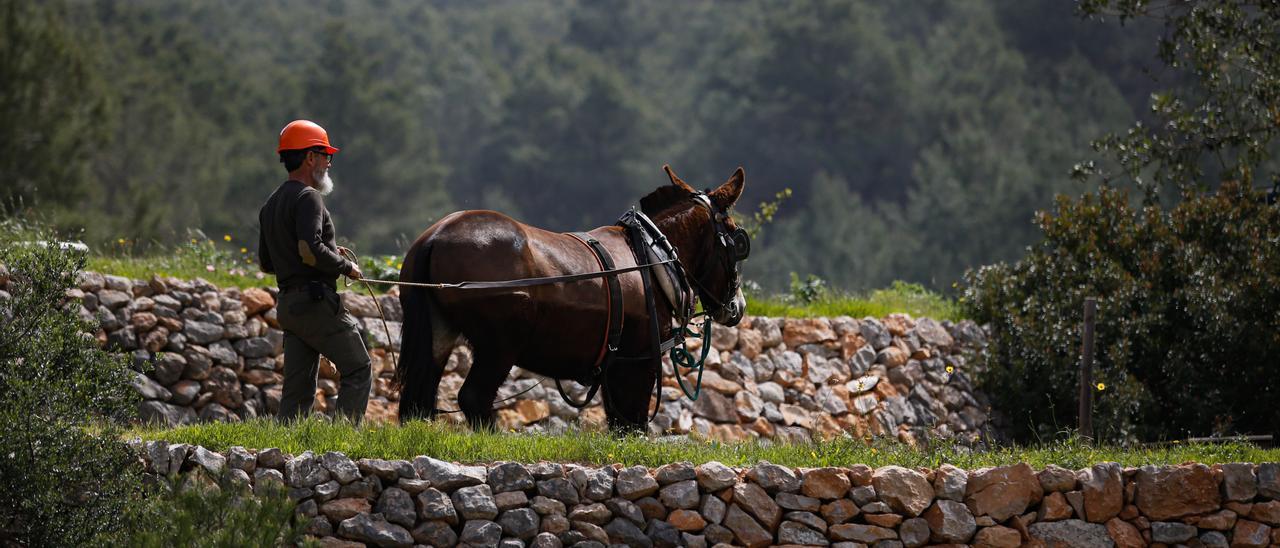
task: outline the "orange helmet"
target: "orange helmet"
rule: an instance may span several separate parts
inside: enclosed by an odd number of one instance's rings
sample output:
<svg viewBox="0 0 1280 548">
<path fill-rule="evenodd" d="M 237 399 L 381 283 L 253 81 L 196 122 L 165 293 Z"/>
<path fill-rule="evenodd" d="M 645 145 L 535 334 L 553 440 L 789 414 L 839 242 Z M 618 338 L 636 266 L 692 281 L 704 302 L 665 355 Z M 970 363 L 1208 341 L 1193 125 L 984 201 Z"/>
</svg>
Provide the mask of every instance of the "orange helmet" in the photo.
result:
<svg viewBox="0 0 1280 548">
<path fill-rule="evenodd" d="M 340 150 L 330 145 L 327 133 L 321 126 L 308 120 L 295 120 L 284 127 L 280 132 L 278 152 L 306 149 L 314 147 L 324 147 L 327 154 L 334 155 Z"/>
</svg>

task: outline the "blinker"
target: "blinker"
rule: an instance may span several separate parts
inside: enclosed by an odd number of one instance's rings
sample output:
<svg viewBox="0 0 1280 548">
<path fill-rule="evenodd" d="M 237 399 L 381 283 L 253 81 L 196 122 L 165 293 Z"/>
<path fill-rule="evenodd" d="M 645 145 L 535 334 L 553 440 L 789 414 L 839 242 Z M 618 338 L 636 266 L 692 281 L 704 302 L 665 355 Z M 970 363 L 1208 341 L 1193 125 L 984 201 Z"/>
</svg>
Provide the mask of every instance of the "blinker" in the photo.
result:
<svg viewBox="0 0 1280 548">
<path fill-rule="evenodd" d="M 750 251 L 750 239 L 744 228 L 737 228 L 732 232 L 722 235 L 722 243 L 729 252 L 731 260 L 735 262 L 739 262 L 748 258 Z"/>
</svg>

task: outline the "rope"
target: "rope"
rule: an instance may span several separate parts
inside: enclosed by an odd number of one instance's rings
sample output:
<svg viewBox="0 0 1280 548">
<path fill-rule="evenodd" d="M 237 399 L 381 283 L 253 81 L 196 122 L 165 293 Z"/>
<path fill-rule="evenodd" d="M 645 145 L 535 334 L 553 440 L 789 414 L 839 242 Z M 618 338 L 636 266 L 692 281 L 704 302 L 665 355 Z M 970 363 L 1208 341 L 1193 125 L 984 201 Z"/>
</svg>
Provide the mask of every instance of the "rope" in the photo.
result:
<svg viewBox="0 0 1280 548">
<path fill-rule="evenodd" d="M 393 366 L 398 368 L 398 357 L 392 346 L 392 336 L 383 310 L 378 299 L 374 294 L 370 282 L 377 282 L 400 285 L 426 286 L 439 285 L 462 285 L 460 284 L 419 284 L 408 282 L 396 282 L 381 280 L 369 280 L 362 278 L 358 281 L 363 282 L 370 297 L 373 301 L 378 312 L 388 339 L 388 351 L 393 357 Z M 509 397 L 493 402 L 498 404 L 508 401 L 526 393 L 543 384 L 542 380 L 528 388 Z M 348 259 L 354 264 L 358 264 L 358 259 L 353 250 L 342 248 L 339 253 Z M 447 410 L 438 408 L 433 410 L 438 413 L 454 413 L 461 412 L 461 409 Z M 353 279 L 345 276 L 344 287 L 351 287 Z"/>
<path fill-rule="evenodd" d="M 678 328 L 681 334 L 679 346 L 672 346 L 669 354 L 678 383 L 685 395 L 692 401 L 696 401 L 700 395 L 704 364 L 710 350 L 711 316 L 704 312 L 700 314 L 705 317 L 700 335 L 687 328 L 687 322 Z M 699 337 L 702 341 L 702 349 L 700 358 L 695 361 L 692 355 L 688 350 L 688 341 L 687 337 Z M 692 394 L 686 386 L 683 375 L 679 369 L 697 370 L 697 376 Z"/>
</svg>

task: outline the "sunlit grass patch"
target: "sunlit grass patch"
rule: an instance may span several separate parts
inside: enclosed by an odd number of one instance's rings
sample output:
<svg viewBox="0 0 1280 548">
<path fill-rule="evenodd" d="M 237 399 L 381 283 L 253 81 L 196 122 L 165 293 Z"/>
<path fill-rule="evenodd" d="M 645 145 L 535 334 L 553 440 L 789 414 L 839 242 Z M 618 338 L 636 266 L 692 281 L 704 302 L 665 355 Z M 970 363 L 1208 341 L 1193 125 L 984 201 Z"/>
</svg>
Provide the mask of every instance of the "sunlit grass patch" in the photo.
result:
<svg viewBox="0 0 1280 548">
<path fill-rule="evenodd" d="M 873 466 L 936 467 L 946 462 L 966 470 L 1025 462 L 1038 469 L 1051 463 L 1075 470 L 1100 462 L 1118 462 L 1125 466 L 1175 464 L 1191 461 L 1207 463 L 1280 461 L 1280 449 L 1264 449 L 1242 442 L 1130 448 L 1088 445 L 1075 438 L 1031 447 L 1005 446 L 980 451 L 944 442 L 920 449 L 887 439 L 862 440 L 840 439 L 826 442 L 793 444 L 752 442 L 729 444 L 681 437 L 655 438 L 643 436 L 616 437 L 603 432 L 574 432 L 562 435 L 476 432 L 441 422 L 414 422 L 407 425 L 377 425 L 358 427 L 345 423 L 310 419 L 286 426 L 266 419 L 237 423 L 211 423 L 169 429 L 139 427 L 127 433 L 144 439 L 201 445 L 221 452 L 235 445 L 256 449 L 275 447 L 288 453 L 340 451 L 354 458 L 411 459 L 420 455 L 465 463 L 549 461 L 595 465 L 614 464 L 656 466 L 681 461 L 700 463 L 714 460 L 733 466 L 751 466 L 763 460 L 792 467 L 852 466 L 859 463 Z"/>
<path fill-rule="evenodd" d="M 802 318 L 848 316 L 855 318 L 872 317 L 881 318 L 893 313 L 906 313 L 916 318 L 927 317 L 939 320 L 957 321 L 964 318 L 956 302 L 937 293 L 929 291 L 918 285 L 895 282 L 891 287 L 863 293 L 850 293 L 824 288 L 819 291 L 808 292 L 793 290 L 791 295 L 748 296 L 747 313 L 754 316 Z"/>
</svg>

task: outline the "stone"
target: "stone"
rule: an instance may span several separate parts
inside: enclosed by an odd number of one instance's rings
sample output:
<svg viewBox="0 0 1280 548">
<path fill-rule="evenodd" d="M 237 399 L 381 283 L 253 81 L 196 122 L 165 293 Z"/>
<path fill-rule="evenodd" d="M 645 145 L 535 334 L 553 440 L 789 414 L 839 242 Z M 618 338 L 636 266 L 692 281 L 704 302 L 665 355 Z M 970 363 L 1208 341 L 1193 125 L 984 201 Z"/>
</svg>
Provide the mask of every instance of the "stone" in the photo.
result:
<svg viewBox="0 0 1280 548">
<path fill-rule="evenodd" d="M 666 486 L 673 483 L 697 479 L 696 471 L 691 462 L 680 462 L 661 466 L 655 472 L 655 477 L 660 486 Z"/>
<path fill-rule="evenodd" d="M 425 456 L 419 456 L 413 460 L 413 466 L 419 477 L 430 482 L 433 487 L 446 491 L 451 491 L 457 488 L 484 484 L 488 476 L 484 466 L 462 466 Z"/>
<path fill-rule="evenodd" d="M 963 501 L 968 480 L 968 472 L 949 464 L 942 464 L 935 472 L 933 483 L 935 498 L 956 501 Z"/>
<path fill-rule="evenodd" d="M 375 477 L 369 476 L 342 486 L 338 496 L 343 498 L 356 497 L 363 497 L 371 500 L 378 495 L 381 490 L 381 482 Z"/>
<path fill-rule="evenodd" d="M 1078 476 L 1081 485 L 1084 498 L 1085 513 L 1082 517 L 1091 523 L 1104 523 L 1119 514 L 1124 505 L 1123 490 L 1124 485 L 1121 475 L 1121 467 L 1117 462 L 1095 464 L 1087 469 L 1081 470 Z"/>
<path fill-rule="evenodd" d="M 675 528 L 670 524 L 662 520 L 654 519 L 649 521 L 645 530 L 646 536 L 652 541 L 654 546 L 660 548 L 675 548 L 681 546 L 682 538 L 680 531 Z"/>
<path fill-rule="evenodd" d="M 401 460 L 361 459 L 355 462 L 360 474 L 376 476 L 385 482 L 395 482 L 402 478 L 415 478 L 416 472 L 409 462 Z"/>
<path fill-rule="evenodd" d="M 405 528 L 378 518 L 378 514 L 359 514 L 341 522 L 338 529 L 343 537 L 382 547 L 407 547 L 413 545 L 413 538 Z"/>
<path fill-rule="evenodd" d="M 733 487 L 733 503 L 751 515 L 770 531 L 775 530 L 781 519 L 781 509 L 761 486 L 753 483 L 741 483 Z"/>
<path fill-rule="evenodd" d="M 693 402 L 691 409 L 695 415 L 719 423 L 737 423 L 738 419 L 736 406 L 730 399 L 714 391 L 707 390 L 702 392 L 697 401 Z"/>
<path fill-rule="evenodd" d="M 227 452 L 227 465 L 232 468 L 242 470 L 251 474 L 257 469 L 257 462 L 256 457 L 242 446 L 232 446 Z"/>
<path fill-rule="evenodd" d="M 753 481 L 770 494 L 775 494 L 779 492 L 797 492 L 801 485 L 801 481 L 791 469 L 764 461 L 747 471 L 746 477 Z"/>
<path fill-rule="evenodd" d="M 261 468 L 267 468 L 280 469 L 284 467 L 286 460 L 282 452 L 277 448 L 269 448 L 258 451 L 257 455 L 257 466 Z"/>
<path fill-rule="evenodd" d="M 1205 548 L 1229 548 L 1230 545 L 1225 534 L 1217 531 L 1209 531 L 1201 534 L 1198 538 Z M 1276 543 L 1273 538 L 1273 544 L 1277 544 Z"/>
<path fill-rule="evenodd" d="M 285 476 L 290 487 L 301 488 L 310 488 L 330 480 L 331 478 L 329 471 L 323 467 L 319 459 L 315 458 L 314 454 L 308 450 L 288 461 L 285 465 Z M 336 522 L 341 520 L 332 520 Z"/>
<path fill-rule="evenodd" d="M 324 454 L 320 459 L 321 464 L 329 471 L 331 477 L 340 483 L 346 484 L 361 478 L 360 471 L 354 462 L 343 453 L 330 451 Z"/>
<path fill-rule="evenodd" d="M 930 318 L 920 318 L 908 333 L 914 333 L 923 344 L 929 347 L 940 348 L 947 348 L 952 346 L 955 342 L 953 338 L 941 324 Z"/>
<path fill-rule="evenodd" d="M 852 501 L 848 499 L 839 499 L 823 505 L 819 508 L 821 514 L 828 524 L 833 525 L 844 523 L 857 516 L 860 512 L 857 505 Z"/>
<path fill-rule="evenodd" d="M 646 522 L 643 512 L 636 503 L 620 498 L 612 498 L 605 501 L 605 505 L 613 515 L 631 520 L 634 524 L 641 525 Z"/>
<path fill-rule="evenodd" d="M 635 524 L 627 519 L 619 518 L 615 518 L 603 527 L 610 541 L 626 545 L 630 547 L 649 547 L 653 546 L 653 541 Z"/>
<path fill-rule="evenodd" d="M 434 488 L 428 488 L 417 496 L 419 518 L 426 520 L 439 520 L 454 526 L 458 523 L 458 516 L 451 498 L 446 494 Z"/>
<path fill-rule="evenodd" d="M 334 480 L 329 481 L 318 485 L 314 489 L 315 493 L 314 498 L 317 502 L 321 503 L 326 502 L 335 498 L 340 494 L 340 484 Z"/>
<path fill-rule="evenodd" d="M 540 495 L 533 497 L 530 501 L 530 507 L 542 516 L 553 515 L 565 515 L 567 512 L 565 504 L 559 500 Z"/>
<path fill-rule="evenodd" d="M 1231 548 L 1246 547 L 1250 548 L 1257 547 L 1259 548 L 1268 546 L 1270 542 L 1271 530 L 1268 526 L 1254 521 L 1243 519 L 1239 519 L 1231 535 Z"/>
<path fill-rule="evenodd" d="M 1022 536 L 1016 529 L 1000 526 L 991 526 L 980 529 L 974 537 L 972 546 L 975 548 L 1016 548 L 1022 545 Z"/>
<path fill-rule="evenodd" d="M 1181 543 L 1191 539 L 1197 535 L 1197 527 L 1178 522 L 1151 522 L 1151 527 L 1152 541 L 1167 544 Z"/>
<path fill-rule="evenodd" d="M 1201 517 L 1195 525 L 1200 529 L 1224 531 L 1228 531 L 1232 529 L 1238 516 L 1236 512 L 1225 509 L 1220 511 Z"/>
<path fill-rule="evenodd" d="M 989 515 L 999 523 L 1010 517 L 1024 513 L 1028 507 L 1039 502 L 1043 495 L 1039 482 L 1029 465 L 1023 462 L 1016 465 L 981 469 L 970 473 L 966 491 L 965 502 L 974 516 Z"/>
<path fill-rule="evenodd" d="M 568 505 L 577 504 L 581 501 L 577 491 L 570 480 L 566 478 L 555 478 L 550 480 L 538 481 L 536 485 L 539 495 L 556 500 Z M 654 485 L 656 489 L 656 481 Z"/>
<path fill-rule="evenodd" d="M 1109 536 L 1119 548 L 1141 548 L 1146 546 L 1146 542 L 1138 529 L 1131 524 L 1119 518 L 1111 518 L 1105 525 Z"/>
<path fill-rule="evenodd" d="M 415 542 L 429 546 L 448 548 L 456 545 L 458 540 L 458 536 L 449 524 L 439 521 L 424 521 L 416 526 L 410 533 Z M 555 546 L 559 546 L 557 538 Z"/>
<path fill-rule="evenodd" d="M 904 514 L 908 517 L 917 517 L 929 507 L 934 497 L 933 489 L 925 475 L 917 471 L 897 466 L 885 466 L 875 470 L 872 481 L 875 490 L 879 499 L 887 504 L 896 512 Z"/>
<path fill-rule="evenodd" d="M 222 325 L 200 321 L 189 320 L 184 323 L 182 332 L 189 342 L 197 344 L 206 345 L 222 339 L 224 334 L 224 329 Z"/>
<path fill-rule="evenodd" d="M 503 512 L 497 522 L 505 535 L 518 538 L 527 541 L 533 539 L 539 532 L 541 520 L 536 512 L 529 508 L 520 508 Z"/>
<path fill-rule="evenodd" d="M 694 479 L 688 479 L 688 480 L 676 482 L 661 488 L 659 494 L 659 499 L 667 508 L 674 509 L 689 509 L 696 508 L 700 501 L 698 486 Z"/>
<path fill-rule="evenodd" d="M 696 466 L 695 471 L 696 478 L 701 489 L 708 492 L 715 492 L 735 485 L 738 481 L 737 473 L 725 465 L 716 461 L 709 461 L 709 462 Z"/>
<path fill-rule="evenodd" d="M 1256 475 L 1259 495 L 1275 500 L 1280 500 L 1280 463 L 1260 463 L 1256 470 Z"/>
<path fill-rule="evenodd" d="M 529 545 L 529 548 L 562 548 L 563 544 L 557 536 L 551 533 L 543 532 L 544 533 L 539 533 Z"/>
<path fill-rule="evenodd" d="M 1254 465 L 1250 463 L 1228 463 L 1218 465 L 1223 474 L 1222 487 L 1222 493 L 1224 501 L 1236 501 L 1247 502 L 1252 500 L 1258 493 L 1257 479 L 1254 469 Z"/>
<path fill-rule="evenodd" d="M 1074 472 L 1050 463 L 1044 470 L 1036 474 L 1041 486 L 1042 490 L 1047 493 L 1054 492 L 1064 492 L 1071 491 L 1076 489 L 1077 478 Z"/>
<path fill-rule="evenodd" d="M 196 414 L 192 409 L 162 402 L 155 400 L 141 401 L 138 405 L 139 420 L 144 423 L 153 423 L 173 426 L 185 424 L 191 424 L 197 422 Z"/>
<path fill-rule="evenodd" d="M 403 490 L 395 487 L 387 487 L 381 494 L 375 507 L 375 512 L 382 514 L 387 521 L 409 528 L 413 527 L 416 521 L 416 511 L 414 503 L 409 494 Z"/>
<path fill-rule="evenodd" d="M 598 503 L 579 505 L 570 510 L 568 517 L 572 521 L 583 521 L 599 525 L 604 525 L 613 518 L 612 514 L 605 505 Z"/>
<path fill-rule="evenodd" d="M 511 491 L 509 492 L 497 493 L 494 495 L 495 503 L 500 512 L 527 506 L 529 502 L 527 495 L 522 491 Z"/>
<path fill-rule="evenodd" d="M 768 546 L 773 542 L 774 536 L 735 503 L 729 505 L 723 525 L 730 530 L 737 541 L 748 548 L 762 548 Z"/>
<path fill-rule="evenodd" d="M 260 288 L 246 288 L 241 295 L 241 302 L 243 306 L 245 314 L 251 316 L 267 311 L 275 306 L 275 301 L 271 294 L 265 290 Z"/>
<path fill-rule="evenodd" d="M 870 485 L 861 486 L 851 489 L 849 497 L 859 506 L 863 506 L 877 500 L 876 490 Z"/>
<path fill-rule="evenodd" d="M 450 497 L 457 512 L 463 520 L 491 520 L 497 517 L 498 510 L 489 485 L 481 484 L 460 488 L 453 492 Z"/>
<path fill-rule="evenodd" d="M 1054 491 L 1045 496 L 1043 500 L 1037 517 L 1037 521 L 1057 521 L 1071 518 L 1073 515 L 1073 511 L 1062 492 Z"/>
<path fill-rule="evenodd" d="M 632 501 L 656 493 L 659 486 L 657 481 L 649 474 L 649 470 L 643 466 L 634 466 L 620 470 L 615 481 L 615 488 L 619 496 Z"/>
<path fill-rule="evenodd" d="M 191 456 L 192 462 L 204 469 L 213 477 L 220 477 L 226 468 L 227 459 L 223 455 L 209 450 L 201 446 L 197 446 Z"/>
<path fill-rule="evenodd" d="M 1045 542 L 1051 546 L 1067 548 L 1076 548 L 1113 547 L 1114 543 L 1109 536 L 1107 528 L 1103 525 L 1091 523 L 1078 519 L 1073 519 L 1055 522 L 1033 523 L 1027 528 L 1030 536 Z"/>
<path fill-rule="evenodd" d="M 1144 466 L 1139 469 L 1135 477 L 1135 503 L 1145 517 L 1154 521 L 1161 521 L 1214 511 L 1220 507 L 1220 497 L 1218 484 L 1209 468 L 1201 463 L 1177 466 Z"/>
<path fill-rule="evenodd" d="M 792 521 L 786 521 L 781 524 L 777 535 L 777 539 L 780 544 L 786 544 L 820 546 L 829 544 L 826 537 L 820 532 L 800 523 Z"/>
<path fill-rule="evenodd" d="M 544 532 L 550 532 L 557 535 L 560 535 L 570 530 L 570 523 L 564 515 L 553 514 L 542 516 L 541 529 Z"/>
<path fill-rule="evenodd" d="M 869 524 L 891 529 L 895 529 L 904 519 L 900 514 L 864 514 L 863 519 Z"/>
<path fill-rule="evenodd" d="M 607 545 L 609 542 L 608 536 L 602 527 L 587 522 L 579 521 L 571 521 L 572 525 L 572 530 L 582 533 L 586 538 L 598 542 L 602 545 Z"/>
<path fill-rule="evenodd" d="M 1271 501 L 1255 503 L 1248 515 L 1249 519 L 1267 524 L 1271 526 L 1280 526 L 1280 501 Z"/>
<path fill-rule="evenodd" d="M 931 529 L 927 520 L 923 518 L 911 518 L 902 522 L 898 529 L 900 539 L 906 548 L 914 548 L 925 545 L 929 542 L 931 535 Z"/>
<path fill-rule="evenodd" d="M 487 483 L 495 493 L 530 490 L 536 488 L 535 480 L 530 472 L 520 463 L 507 462 L 497 464 L 490 467 L 487 474 Z"/>
<path fill-rule="evenodd" d="M 157 382 L 166 386 L 176 383 L 180 378 L 187 365 L 186 359 L 182 355 L 171 352 L 160 352 L 154 361 L 154 370 L 152 374 Z"/>
<path fill-rule="evenodd" d="M 502 528 L 496 522 L 480 519 L 466 521 L 459 538 L 460 543 L 478 547 L 483 546 L 497 546 L 502 536 Z"/>
<path fill-rule="evenodd" d="M 707 522 L 698 512 L 690 510 L 678 509 L 668 514 L 667 521 L 679 530 L 687 532 L 695 532 L 700 531 L 707 526 Z"/>
<path fill-rule="evenodd" d="M 819 468 L 804 472 L 800 491 L 806 496 L 824 500 L 832 500 L 844 497 L 851 488 L 851 483 L 846 472 L 839 468 Z"/>
<path fill-rule="evenodd" d="M 780 493 L 775 497 L 775 501 L 782 509 L 803 511 L 810 512 L 815 512 L 819 510 L 821 502 L 819 499 L 793 493 Z"/>
<path fill-rule="evenodd" d="M 364 498 L 340 498 L 323 503 L 320 507 L 320 513 L 322 514 L 332 522 L 340 522 L 350 518 L 359 514 L 367 514 L 371 511 L 371 506 L 368 500 Z"/>
<path fill-rule="evenodd" d="M 872 525 L 858 524 L 840 524 L 831 526 L 828 534 L 829 538 L 839 541 L 851 541 L 866 544 L 872 544 L 880 541 L 897 539 L 897 534 L 894 530 Z"/>
<path fill-rule="evenodd" d="M 974 534 L 977 527 L 973 516 L 965 505 L 959 502 L 948 500 L 938 500 L 924 512 L 922 517 L 928 522 L 931 533 L 930 537 L 934 542 L 953 543 L 967 543 Z"/>
</svg>

